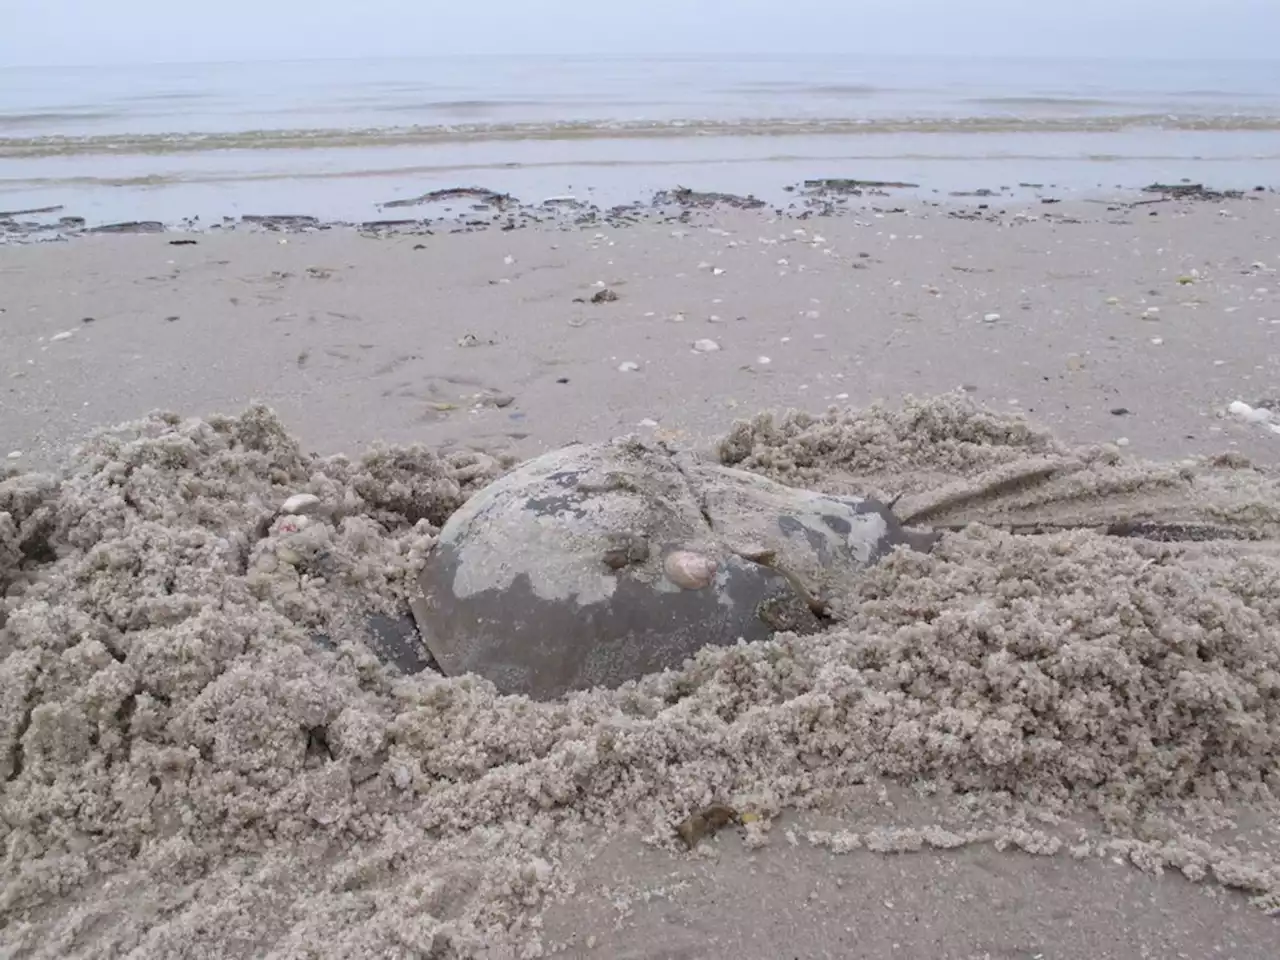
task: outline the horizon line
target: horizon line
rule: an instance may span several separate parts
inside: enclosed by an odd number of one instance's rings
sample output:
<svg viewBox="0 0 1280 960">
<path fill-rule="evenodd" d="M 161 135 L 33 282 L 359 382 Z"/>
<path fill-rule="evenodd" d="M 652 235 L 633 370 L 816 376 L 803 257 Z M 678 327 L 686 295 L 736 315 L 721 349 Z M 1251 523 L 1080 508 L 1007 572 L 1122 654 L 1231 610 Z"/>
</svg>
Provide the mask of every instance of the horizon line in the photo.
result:
<svg viewBox="0 0 1280 960">
<path fill-rule="evenodd" d="M 1208 63 L 1239 63 L 1280 64 L 1280 58 L 1261 56 L 1192 56 L 1178 57 L 1076 52 L 1047 54 L 1017 53 L 943 53 L 843 51 L 783 51 L 662 52 L 602 53 L 586 52 L 477 52 L 285 57 L 255 56 L 231 58 L 176 60 L 130 60 L 0 64 L 0 70 L 109 68 L 172 66 L 225 66 L 266 63 L 283 64 L 328 63 L 347 63 L 365 61 L 417 61 L 470 59 L 587 60 L 735 59 L 786 58 L 813 57 L 817 58 L 914 59 L 962 61 L 980 60 L 1075 62 L 1100 61 L 1163 64 Z"/>
</svg>

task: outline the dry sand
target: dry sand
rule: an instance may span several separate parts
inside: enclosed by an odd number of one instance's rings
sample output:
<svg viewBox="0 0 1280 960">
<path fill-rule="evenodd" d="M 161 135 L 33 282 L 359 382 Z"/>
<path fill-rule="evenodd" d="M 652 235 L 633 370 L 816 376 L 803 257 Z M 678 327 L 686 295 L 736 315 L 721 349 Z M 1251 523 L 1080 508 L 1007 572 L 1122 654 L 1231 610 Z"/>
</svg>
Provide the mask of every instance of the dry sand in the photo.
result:
<svg viewBox="0 0 1280 960">
<path fill-rule="evenodd" d="M 1280 558 L 1280 435 L 1219 416 L 1229 399 L 1260 400 L 1274 381 L 1274 210 L 1180 207 L 1124 225 L 863 218 L 799 223 L 734 213 L 702 226 L 648 225 L 613 234 L 525 233 L 375 241 L 348 234 L 200 237 L 198 246 L 170 248 L 160 236 L 0 250 L 6 284 L 0 335 L 7 375 L 2 440 L 21 453 L 0 485 L 0 832 L 4 845 L 0 945 L 10 957 L 511 957 L 1044 956 L 1273 956 L 1280 905 Z M 681 671 L 544 705 L 501 696 L 475 678 L 399 677 L 378 664 L 359 614 L 403 608 L 416 570 L 447 515 L 503 465 L 464 447 L 471 436 L 518 452 L 632 428 L 647 415 L 690 444 L 723 435 L 714 455 L 791 483 L 902 497 L 902 515 L 954 529 L 932 556 L 897 554 L 840 604 L 841 624 L 824 634 L 705 652 Z M 971 391 L 817 416 L 760 417 L 729 430 L 732 413 L 795 403 L 802 395 L 860 407 L 878 393 Z M 58 448 L 87 427 L 153 406 L 232 410 L 256 394 L 272 404 L 225 419 L 155 415 L 103 432 L 70 457 Z M 687 853 L 675 826 L 712 802 L 732 806 L 738 821 Z M 1204 542 L 1160 543 L 1062 526 L 1174 521 Z M 279 513 L 287 496 L 313 492 L 325 509 L 306 525 Z M 363 450 L 379 435 L 438 448 L 376 449 L 352 459 L 305 454 Z M 599 278 L 621 294 L 613 303 L 576 305 Z M 462 401 L 483 386 L 510 393 L 509 406 Z M 1055 425 L 1052 434 L 1010 413 L 1010 398 Z M 724 349 L 695 355 L 688 344 L 709 335 Z M 19 470 L 42 460 L 58 462 L 48 476 Z M 496 344 L 456 347 L 467 332 Z"/>
</svg>

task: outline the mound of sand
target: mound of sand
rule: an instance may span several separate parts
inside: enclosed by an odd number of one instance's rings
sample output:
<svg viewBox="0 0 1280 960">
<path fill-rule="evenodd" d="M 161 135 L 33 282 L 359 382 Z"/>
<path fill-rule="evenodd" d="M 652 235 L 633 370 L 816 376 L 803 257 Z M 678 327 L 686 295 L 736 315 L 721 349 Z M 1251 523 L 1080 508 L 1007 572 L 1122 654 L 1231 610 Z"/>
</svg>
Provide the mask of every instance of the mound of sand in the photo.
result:
<svg viewBox="0 0 1280 960">
<path fill-rule="evenodd" d="M 503 466 L 472 453 L 440 457 L 424 449 L 376 450 L 357 461 L 306 456 L 268 410 L 198 422 L 160 414 L 93 438 L 55 478 L 15 474 L 0 482 L 0 837 L 4 844 L 0 939 L 10 957 L 366 957 L 539 955 L 538 908 L 574 882 L 566 855 L 590 833 L 635 829 L 676 851 L 675 823 L 714 801 L 749 813 L 755 842 L 768 843 L 770 818 L 785 808 L 816 805 L 854 785 L 898 782 L 954 801 L 958 819 L 998 816 L 1006 833 L 906 829 L 881 843 L 887 851 L 994 837 L 1046 854 L 1066 849 L 1050 825 L 1088 815 L 1098 831 L 1070 846 L 1077 856 L 1121 849 L 1144 870 L 1168 866 L 1250 892 L 1264 909 L 1280 907 L 1280 860 L 1216 836 L 1239 812 L 1269 811 L 1280 788 L 1280 588 L 1280 492 L 1276 474 L 1233 460 L 1162 465 L 1130 461 L 1114 449 L 1069 450 L 1019 419 L 989 413 L 950 397 L 817 418 L 797 415 L 739 425 L 720 445 L 720 458 L 783 480 L 838 492 L 899 496 L 905 517 L 957 528 L 930 557 L 900 552 L 874 570 L 840 606 L 843 623 L 821 635 L 704 651 L 682 671 L 544 704 L 500 696 L 476 678 L 402 677 L 378 661 L 361 630 L 365 612 L 400 612 L 440 523 Z M 286 498 L 304 492 L 320 501 L 301 516 L 280 512 Z M 1110 535 L 1114 534 L 1155 529 L 1178 542 Z"/>
</svg>

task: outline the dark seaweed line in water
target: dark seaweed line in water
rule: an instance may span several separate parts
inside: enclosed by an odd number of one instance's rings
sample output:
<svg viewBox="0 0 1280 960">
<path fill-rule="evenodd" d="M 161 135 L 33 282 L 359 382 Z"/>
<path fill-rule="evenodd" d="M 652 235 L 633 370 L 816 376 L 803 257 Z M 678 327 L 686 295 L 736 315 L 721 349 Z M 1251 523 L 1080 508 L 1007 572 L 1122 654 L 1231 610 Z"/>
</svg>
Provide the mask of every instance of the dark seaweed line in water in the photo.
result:
<svg viewBox="0 0 1280 960">
<path fill-rule="evenodd" d="M 440 143 L 527 140 L 664 139 L 709 136 L 863 135 L 905 133 L 1066 133 L 1115 132 L 1138 127 L 1182 131 L 1280 131 L 1280 116 L 1179 116 L 1145 115 L 1047 118 L 981 117 L 956 118 L 755 120 L 712 121 L 689 120 L 618 122 L 566 122 L 554 124 L 468 124 L 387 128 L 267 130 L 209 133 L 116 134 L 92 136 L 55 135 L 23 138 L 0 138 L 0 158 L 78 155 L 100 153 L 183 153 L 227 149 L 265 150 L 417 145 Z"/>
<path fill-rule="evenodd" d="M 555 170 L 567 168 L 600 169 L 683 167 L 707 162 L 697 157 L 678 157 L 667 159 L 582 159 L 570 157 L 553 161 L 431 164 L 308 171 L 283 170 L 258 172 L 188 172 L 117 177 L 88 176 L 8 178 L 5 185 L 12 187 L 157 187 L 175 185 L 287 181 L 318 181 L 491 172 L 509 172 L 513 170 Z M 887 155 L 777 155 L 719 158 L 714 161 L 717 166 L 770 164 L 775 163 L 811 163 L 822 165 L 845 163 L 898 161 L 908 162 L 977 163 L 1044 162 L 1064 160 L 1063 156 L 1001 153 L 994 156 L 967 154 L 904 154 Z M 1068 157 L 1071 162 L 1101 163 L 1130 162 L 1166 162 L 1229 163 L 1243 160 L 1280 162 L 1280 152 L 1269 155 L 1206 157 L 1169 154 L 1133 154 Z"/>
</svg>

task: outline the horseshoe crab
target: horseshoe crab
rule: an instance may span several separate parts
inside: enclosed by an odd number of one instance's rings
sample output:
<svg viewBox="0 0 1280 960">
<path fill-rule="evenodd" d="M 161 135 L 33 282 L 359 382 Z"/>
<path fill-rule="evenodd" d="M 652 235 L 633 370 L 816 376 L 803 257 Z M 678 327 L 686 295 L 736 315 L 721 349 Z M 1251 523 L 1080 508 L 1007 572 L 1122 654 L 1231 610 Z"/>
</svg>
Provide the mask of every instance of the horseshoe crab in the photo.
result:
<svg viewBox="0 0 1280 960">
<path fill-rule="evenodd" d="M 929 551 L 939 535 L 904 528 L 885 504 L 786 487 L 763 477 L 632 440 L 596 445 L 575 445 L 532 459 L 480 491 L 448 520 L 419 579 L 420 593 L 411 606 L 423 642 L 446 676 L 475 672 L 504 691 L 546 700 L 577 689 L 612 686 L 681 664 L 703 647 L 764 639 L 777 630 L 816 631 L 827 621 L 827 601 L 896 547 Z"/>
</svg>

